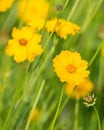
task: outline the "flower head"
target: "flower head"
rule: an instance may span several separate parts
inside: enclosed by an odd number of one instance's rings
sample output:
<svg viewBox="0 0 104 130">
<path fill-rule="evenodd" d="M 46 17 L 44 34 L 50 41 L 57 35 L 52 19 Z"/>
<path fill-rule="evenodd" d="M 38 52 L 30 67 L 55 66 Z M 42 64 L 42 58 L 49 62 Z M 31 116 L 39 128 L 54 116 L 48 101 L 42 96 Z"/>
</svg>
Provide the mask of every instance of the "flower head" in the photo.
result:
<svg viewBox="0 0 104 130">
<path fill-rule="evenodd" d="M 19 16 L 21 19 L 23 16 L 24 10 L 26 9 L 25 14 L 24 17 L 24 21 L 29 22 L 34 19 L 40 18 L 45 19 L 47 15 L 49 6 L 49 2 L 48 4 L 47 0 L 30 0 L 27 2 L 27 0 L 20 0 L 18 4 Z M 26 6 L 26 4 L 29 4 L 27 5 L 27 9 Z"/>
<path fill-rule="evenodd" d="M 44 19 L 38 18 L 33 20 L 32 20 L 29 22 L 27 24 L 34 29 L 35 33 L 36 32 L 42 29 L 44 25 L 45 21 Z"/>
<path fill-rule="evenodd" d="M 32 28 L 28 27 L 24 27 L 20 30 L 16 28 L 13 28 L 12 35 L 12 36 L 14 38 L 9 40 L 8 45 L 6 49 L 6 53 L 10 56 L 14 56 L 14 60 L 17 62 L 22 62 L 26 60 L 29 60 L 31 62 L 34 60 L 35 56 L 41 54 L 43 51 L 42 47 L 38 44 L 41 42 L 41 35 L 33 32 L 35 31 Z"/>
<path fill-rule="evenodd" d="M 60 78 L 61 82 L 66 82 L 70 84 L 78 85 L 83 81 L 84 81 L 85 78 L 88 77 L 89 73 L 89 72 L 90 71 L 86 70 L 88 66 L 88 65 L 87 61 L 81 59 L 81 57 L 79 53 L 77 52 L 71 52 L 67 50 L 63 51 L 53 59 L 53 65 L 55 70 L 58 77 Z"/>
<path fill-rule="evenodd" d="M 85 98 L 84 96 L 84 100 L 83 104 L 87 105 L 85 106 L 87 107 L 94 106 L 96 102 L 96 97 L 95 99 L 94 95 L 95 94 L 91 95 L 88 94 Z"/>
<path fill-rule="evenodd" d="M 58 4 L 56 7 L 57 12 L 58 11 L 62 11 L 63 8 L 61 4 Z"/>
<path fill-rule="evenodd" d="M 0 0 L 0 12 L 4 12 L 9 9 L 12 5 L 14 1 L 15 0 Z"/>
<path fill-rule="evenodd" d="M 93 88 L 93 84 L 89 79 L 85 79 L 85 81 L 81 82 L 77 87 L 76 85 L 76 89 L 75 86 L 73 85 L 67 84 L 65 87 L 65 91 L 67 95 L 71 95 L 71 93 L 73 98 L 78 98 L 76 97 L 81 98 L 82 98 L 86 96 L 87 95 L 89 95 L 87 94 L 91 92 Z M 75 89 L 74 91 L 74 87 Z"/>
<path fill-rule="evenodd" d="M 59 20 L 56 18 L 55 18 L 49 21 L 47 21 L 46 26 L 47 31 L 50 32 L 55 31 L 57 34 L 58 35 L 62 38 L 66 39 L 68 34 L 69 35 L 71 35 L 69 34 L 74 35 L 79 32 L 80 28 L 79 26 L 69 21 L 67 21 L 63 19 L 59 19 Z"/>
</svg>

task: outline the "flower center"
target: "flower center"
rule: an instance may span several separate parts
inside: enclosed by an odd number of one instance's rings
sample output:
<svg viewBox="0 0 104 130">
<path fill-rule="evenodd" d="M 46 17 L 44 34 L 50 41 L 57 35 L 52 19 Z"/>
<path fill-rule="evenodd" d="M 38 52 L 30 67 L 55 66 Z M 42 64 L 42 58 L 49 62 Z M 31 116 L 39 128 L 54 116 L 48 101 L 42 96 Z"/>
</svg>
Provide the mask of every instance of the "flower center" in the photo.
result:
<svg viewBox="0 0 104 130">
<path fill-rule="evenodd" d="M 68 64 L 66 68 L 69 73 L 74 73 L 76 70 L 76 68 L 74 64 L 69 64 L 69 66 Z"/>
<path fill-rule="evenodd" d="M 94 98 L 92 96 L 88 95 L 85 99 L 88 104 L 90 104 L 94 102 Z"/>
<path fill-rule="evenodd" d="M 19 41 L 20 45 L 26 46 L 25 45 L 27 44 L 27 40 L 23 39 L 20 39 Z"/>
</svg>

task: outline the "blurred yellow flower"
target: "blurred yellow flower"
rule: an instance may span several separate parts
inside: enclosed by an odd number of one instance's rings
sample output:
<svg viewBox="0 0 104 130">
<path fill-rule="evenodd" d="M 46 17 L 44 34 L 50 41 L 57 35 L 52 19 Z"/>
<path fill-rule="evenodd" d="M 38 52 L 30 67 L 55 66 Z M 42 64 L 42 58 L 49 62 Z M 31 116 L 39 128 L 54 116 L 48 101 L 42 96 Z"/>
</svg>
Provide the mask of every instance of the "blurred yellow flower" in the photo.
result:
<svg viewBox="0 0 104 130">
<path fill-rule="evenodd" d="M 40 113 L 38 108 L 35 108 L 32 114 L 31 121 L 31 122 L 35 122 L 39 117 Z"/>
<path fill-rule="evenodd" d="M 69 35 L 71 35 L 69 34 L 74 35 L 79 32 L 80 28 L 79 26 L 69 21 L 67 21 L 63 19 L 59 19 L 59 20 L 56 18 L 53 19 L 49 21 L 47 21 L 45 28 L 46 28 L 48 32 L 50 32 L 55 31 L 57 34 L 58 35 L 62 38 L 66 39 L 68 34 Z"/>
<path fill-rule="evenodd" d="M 36 32 L 42 29 L 44 25 L 45 21 L 44 19 L 38 18 L 33 20 L 32 20 L 29 22 L 27 24 L 34 29 L 35 33 Z"/>
<path fill-rule="evenodd" d="M 32 28 L 28 27 L 24 27 L 20 30 L 16 28 L 13 28 L 12 35 L 13 39 L 10 39 L 8 43 L 8 45 L 6 49 L 6 51 L 7 55 L 12 56 L 14 56 L 14 60 L 17 62 L 22 62 L 26 60 L 29 60 L 31 62 L 34 60 L 35 56 L 36 56 L 42 53 L 43 51 L 42 47 L 38 44 L 41 42 L 41 35 L 33 32 L 35 31 Z"/>
<path fill-rule="evenodd" d="M 48 32 L 52 32 L 55 31 L 56 26 L 58 23 L 58 19 L 56 18 L 51 19 L 53 20 L 48 20 L 46 23 L 45 29 L 46 28 Z"/>
<path fill-rule="evenodd" d="M 47 15 L 49 6 L 49 2 L 48 4 L 47 0 L 28 0 L 28 3 L 27 2 L 27 0 L 20 0 L 18 4 L 19 17 L 22 18 L 23 17 L 25 22 L 28 22 L 35 19 L 40 18 L 45 19 Z M 25 10 L 25 15 L 24 13 Z M 27 6 L 25 5 L 27 4 Z M 24 14 L 24 18 L 23 16 Z"/>
<path fill-rule="evenodd" d="M 0 92 L 4 91 L 3 90 L 3 88 L 0 84 Z"/>
<path fill-rule="evenodd" d="M 88 66 L 88 65 L 87 61 L 81 59 L 81 57 L 79 53 L 77 52 L 71 52 L 67 50 L 63 51 L 53 59 L 53 65 L 56 73 L 59 78 L 60 78 L 61 82 L 65 82 L 64 81 L 69 83 L 70 84 L 79 85 L 83 80 L 84 82 L 84 80 L 87 76 L 88 78 L 89 72 L 90 71 L 86 70 Z"/>
<path fill-rule="evenodd" d="M 12 5 L 14 1 L 15 0 L 0 0 L 0 12 L 4 12 L 9 9 Z"/>
<path fill-rule="evenodd" d="M 93 87 L 94 87 L 92 82 L 88 79 L 86 79 L 86 80 L 82 82 L 77 86 L 75 90 L 73 89 L 76 87 L 73 85 L 67 84 L 65 87 L 65 91 L 67 95 L 71 95 L 72 93 L 72 97 L 75 98 L 82 98 L 89 94 L 93 89 Z M 74 91 L 73 91 L 73 90 L 74 90 Z"/>
</svg>

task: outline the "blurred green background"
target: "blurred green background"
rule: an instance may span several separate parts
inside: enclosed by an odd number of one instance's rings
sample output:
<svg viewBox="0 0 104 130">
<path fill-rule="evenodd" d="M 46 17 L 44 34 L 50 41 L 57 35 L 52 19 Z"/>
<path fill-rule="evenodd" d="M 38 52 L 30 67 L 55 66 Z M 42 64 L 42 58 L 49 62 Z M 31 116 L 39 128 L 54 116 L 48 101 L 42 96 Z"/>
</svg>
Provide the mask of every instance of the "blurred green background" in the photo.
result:
<svg viewBox="0 0 104 130">
<path fill-rule="evenodd" d="M 37 105 L 40 113 L 39 119 L 30 124 L 30 130 L 46 130 L 48 126 L 53 119 L 57 106 L 61 89 L 63 85 L 59 80 L 55 73 L 53 69 L 52 63 L 52 59 L 58 54 L 63 50 L 77 51 L 81 53 L 82 58 L 89 62 L 104 38 L 104 0 L 54 0 L 48 1 L 52 4 L 50 10 L 50 14 L 49 18 L 56 17 L 60 18 L 64 18 L 79 25 L 81 29 L 79 34 L 75 36 L 69 36 L 65 41 L 54 34 L 53 35 L 49 43 L 48 49 L 44 56 L 47 56 L 54 42 L 58 42 L 54 52 L 51 55 L 46 62 L 44 68 L 34 84 L 34 74 L 36 75 L 38 74 L 38 70 L 35 74 L 35 69 L 40 67 L 43 61 L 39 62 L 39 56 L 36 60 L 37 64 L 33 63 L 32 64 L 28 75 L 33 73 L 32 79 L 28 76 L 23 73 L 27 65 L 27 62 L 22 64 L 17 64 L 13 59 L 8 57 L 5 53 L 5 48 L 7 44 L 8 40 L 11 36 L 11 32 L 13 27 L 19 25 L 20 20 L 17 16 L 18 13 L 17 0 L 10 9 L 3 13 L 0 13 L 0 86 L 2 86 L 0 92 L 0 128 L 1 130 L 11 105 L 13 98 L 14 91 L 17 84 L 20 86 L 17 97 L 16 96 L 15 106 L 12 113 L 9 121 L 7 130 L 23 130 L 26 123 L 27 118 L 34 99 L 34 94 L 36 98 L 37 91 L 36 86 L 40 86 L 43 77 L 46 81 L 46 83 Z M 96 105 L 95 105 L 98 110 L 101 120 L 102 130 L 104 130 L 104 79 L 103 81 L 104 75 L 104 55 L 102 55 L 102 49 L 101 49 L 93 63 L 89 68 L 90 70 L 90 77 L 94 84 L 94 88 L 93 92 L 97 98 Z M 79 103 L 78 126 L 78 130 L 98 130 L 97 121 L 96 116 L 92 108 L 86 108 L 83 104 L 82 98 Z M 72 130 L 73 128 L 74 116 L 75 100 L 71 99 L 67 104 L 64 109 L 61 113 L 57 120 L 54 130 Z M 44 44 L 46 39 L 50 35 L 45 31 L 42 43 Z M 64 9 L 61 11 L 57 11 L 56 8 L 60 4 Z M 20 74 L 22 78 L 18 84 L 17 81 Z M 66 94 L 64 95 L 62 104 L 66 98 Z M 29 88 L 33 83 L 33 89 Z M 27 86 L 27 89 L 24 87 Z"/>
</svg>

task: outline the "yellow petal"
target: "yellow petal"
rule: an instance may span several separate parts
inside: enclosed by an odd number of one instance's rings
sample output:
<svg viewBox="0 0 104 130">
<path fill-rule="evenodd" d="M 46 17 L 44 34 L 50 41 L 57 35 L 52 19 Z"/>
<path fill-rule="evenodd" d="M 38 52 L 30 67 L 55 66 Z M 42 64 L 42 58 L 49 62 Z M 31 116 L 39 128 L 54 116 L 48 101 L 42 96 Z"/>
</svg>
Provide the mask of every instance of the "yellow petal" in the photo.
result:
<svg viewBox="0 0 104 130">
<path fill-rule="evenodd" d="M 27 51 L 26 47 L 17 46 L 19 47 L 17 48 L 15 48 L 14 60 L 17 62 L 22 62 L 26 60 L 27 58 Z"/>
</svg>

